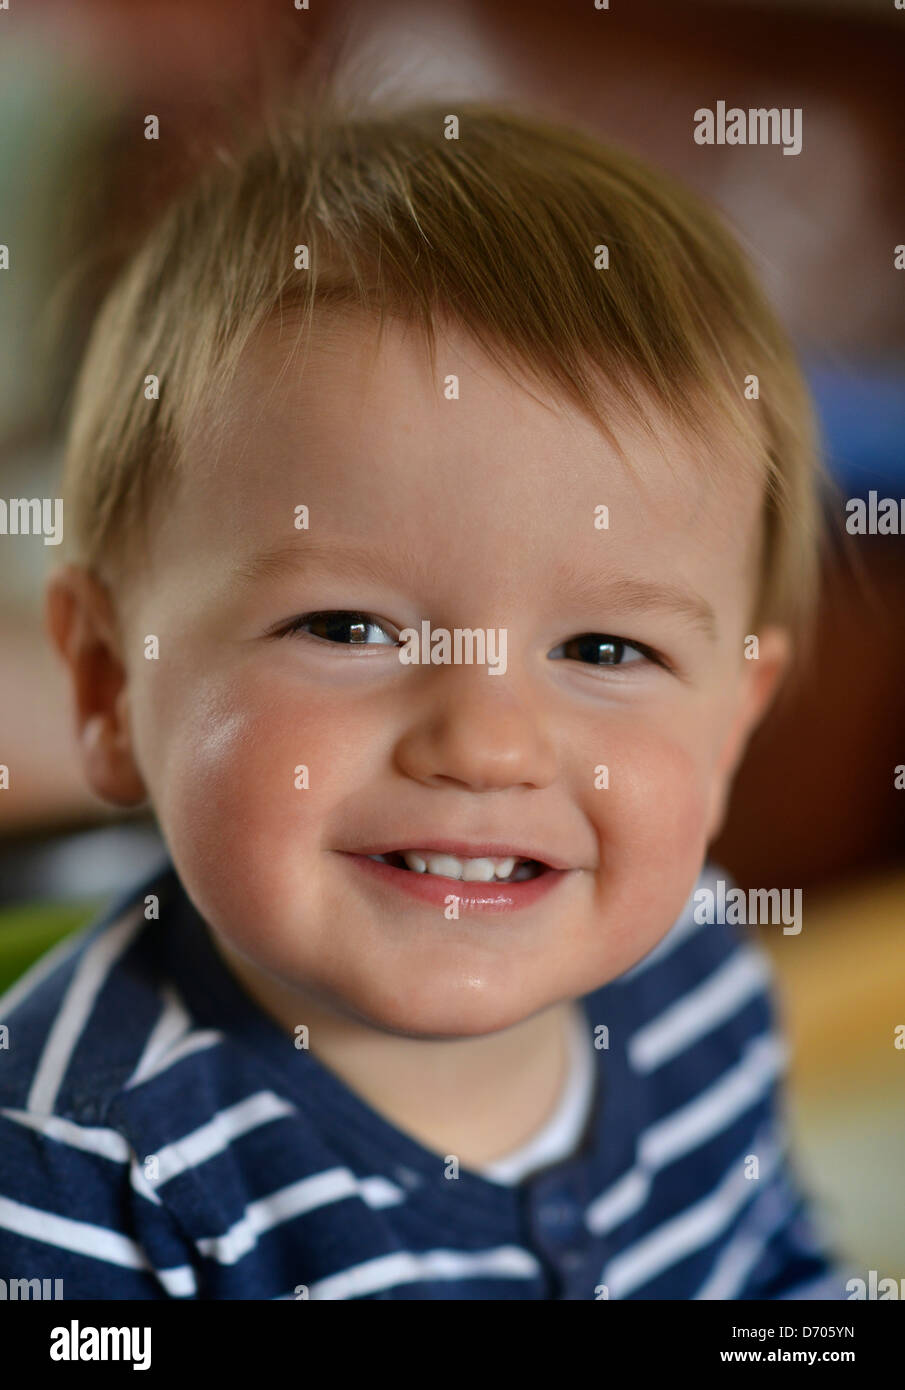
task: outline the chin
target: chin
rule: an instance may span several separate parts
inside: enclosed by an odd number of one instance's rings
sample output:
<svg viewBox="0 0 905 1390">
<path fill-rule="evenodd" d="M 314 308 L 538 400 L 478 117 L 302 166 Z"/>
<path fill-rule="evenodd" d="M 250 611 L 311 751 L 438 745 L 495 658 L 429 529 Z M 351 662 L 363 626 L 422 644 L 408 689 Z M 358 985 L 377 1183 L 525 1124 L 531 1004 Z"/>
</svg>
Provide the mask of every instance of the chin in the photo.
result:
<svg viewBox="0 0 905 1390">
<path fill-rule="evenodd" d="M 467 993 L 451 991 L 447 994 L 416 1002 L 409 998 L 375 1001 L 373 993 L 359 1006 L 353 1006 L 355 1015 L 369 1026 L 391 1034 L 427 1041 L 435 1041 L 487 1036 L 521 1023 L 532 1015 L 558 1002 L 558 998 L 540 997 L 501 998 L 499 994 L 473 992 Z"/>
</svg>

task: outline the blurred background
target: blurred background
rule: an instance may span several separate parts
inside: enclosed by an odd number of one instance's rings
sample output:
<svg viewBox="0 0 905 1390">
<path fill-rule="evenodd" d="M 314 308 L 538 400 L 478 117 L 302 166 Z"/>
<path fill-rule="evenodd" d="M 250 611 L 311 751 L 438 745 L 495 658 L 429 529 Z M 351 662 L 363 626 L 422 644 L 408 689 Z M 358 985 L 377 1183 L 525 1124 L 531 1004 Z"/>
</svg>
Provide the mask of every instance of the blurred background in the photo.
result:
<svg viewBox="0 0 905 1390">
<path fill-rule="evenodd" d="M 723 0 L 717 5 L 638 0 L 597 10 L 591 0 L 434 0 L 293 4 L 291 0 L 81 0 L 81 4 L 34 2 L 0 11 L 0 241 L 11 249 L 9 268 L 0 272 L 0 497 L 55 497 L 67 395 L 98 300 L 137 237 L 204 159 L 216 135 L 254 119 L 263 93 L 288 80 L 311 81 L 341 53 L 363 89 L 406 96 L 514 98 L 549 116 L 571 119 L 671 170 L 719 206 L 734 224 L 802 355 L 820 414 L 827 463 L 840 492 L 826 504 L 832 534 L 817 650 L 801 687 L 777 707 L 750 749 L 715 856 L 746 887 L 802 887 L 805 927 L 797 937 L 765 928 L 792 1047 L 790 1113 L 799 1164 L 840 1246 L 859 1269 L 905 1279 L 905 1052 L 894 1048 L 894 1028 L 905 1021 L 905 790 L 895 788 L 895 768 L 905 763 L 905 537 L 846 535 L 844 498 L 905 495 L 905 270 L 895 269 L 895 247 L 905 242 L 901 139 L 905 13 L 888 0 Z M 66 685 L 42 632 L 41 592 L 56 551 L 25 535 L 0 537 L 0 762 L 10 767 L 10 788 L 0 791 L 0 991 L 64 934 L 77 928 L 164 856 L 152 821 L 113 812 L 85 790 L 76 760 Z M 722 100 L 729 105 L 803 108 L 803 152 L 786 158 L 778 146 L 699 146 L 693 142 L 693 112 Z M 160 119 L 160 140 L 143 138 L 149 114 Z"/>
</svg>

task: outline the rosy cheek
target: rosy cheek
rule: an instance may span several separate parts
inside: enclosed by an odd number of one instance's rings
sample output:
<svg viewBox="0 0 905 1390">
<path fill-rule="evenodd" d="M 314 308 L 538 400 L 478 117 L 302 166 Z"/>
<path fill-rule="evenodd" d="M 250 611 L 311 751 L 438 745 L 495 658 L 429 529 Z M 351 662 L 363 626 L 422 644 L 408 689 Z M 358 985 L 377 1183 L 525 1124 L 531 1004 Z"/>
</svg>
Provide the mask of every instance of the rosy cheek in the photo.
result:
<svg viewBox="0 0 905 1390">
<path fill-rule="evenodd" d="M 704 854 L 706 841 L 707 770 L 692 750 L 677 739 L 647 731 L 627 739 L 609 762 L 609 788 L 596 792 L 588 811 L 596 826 L 601 863 L 597 886 L 598 912 L 609 924 L 605 942 L 607 970 L 620 974 L 655 945 L 680 912 L 692 888 Z"/>
<path fill-rule="evenodd" d="M 605 855 L 609 844 L 617 856 L 642 854 L 654 864 L 686 851 L 700 841 L 706 812 L 708 783 L 707 770 L 693 751 L 679 740 L 647 732 L 642 736 L 634 735 L 609 761 L 609 787 L 595 793 L 591 814 L 598 825 Z"/>
<path fill-rule="evenodd" d="M 177 846 L 188 875 L 242 881 L 243 888 L 274 870 L 281 857 L 291 851 L 290 861 L 300 862 L 320 832 L 337 770 L 329 752 L 335 743 L 329 710 L 294 693 L 276 697 L 252 684 L 233 684 L 228 689 L 195 691 L 176 712 L 168 715 L 166 742 L 152 777 L 152 793 L 165 835 L 172 846 Z"/>
</svg>

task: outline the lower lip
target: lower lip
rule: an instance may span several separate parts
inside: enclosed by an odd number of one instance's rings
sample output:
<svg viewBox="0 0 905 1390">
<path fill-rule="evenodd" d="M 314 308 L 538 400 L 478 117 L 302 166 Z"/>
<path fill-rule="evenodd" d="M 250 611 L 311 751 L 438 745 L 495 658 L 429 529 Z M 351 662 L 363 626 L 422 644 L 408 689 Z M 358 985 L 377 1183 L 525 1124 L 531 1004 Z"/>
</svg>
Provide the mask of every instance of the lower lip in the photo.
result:
<svg viewBox="0 0 905 1390">
<path fill-rule="evenodd" d="M 569 871 L 548 869 L 534 878 L 511 883 L 485 883 L 461 880 L 400 869 L 365 855 L 347 854 L 348 858 L 377 883 L 382 883 L 420 901 L 444 909 L 449 905 L 447 900 L 452 894 L 457 898 L 460 911 L 482 911 L 497 912 L 513 910 L 530 906 L 544 897 L 566 878 Z"/>
</svg>

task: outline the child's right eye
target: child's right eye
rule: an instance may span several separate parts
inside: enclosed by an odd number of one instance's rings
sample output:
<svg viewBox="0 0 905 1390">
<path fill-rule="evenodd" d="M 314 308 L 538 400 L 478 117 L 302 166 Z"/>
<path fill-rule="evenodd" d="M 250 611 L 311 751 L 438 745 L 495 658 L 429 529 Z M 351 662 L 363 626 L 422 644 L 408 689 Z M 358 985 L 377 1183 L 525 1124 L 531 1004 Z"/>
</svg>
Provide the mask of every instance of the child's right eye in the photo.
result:
<svg viewBox="0 0 905 1390">
<path fill-rule="evenodd" d="M 276 634 L 280 637 L 297 634 L 309 636 L 338 645 L 364 646 L 369 645 L 398 645 L 398 637 L 390 636 L 385 642 L 373 641 L 368 634 L 373 632 L 384 633 L 393 625 L 384 623 L 371 615 L 351 610 L 325 610 L 299 616 Z"/>
</svg>

